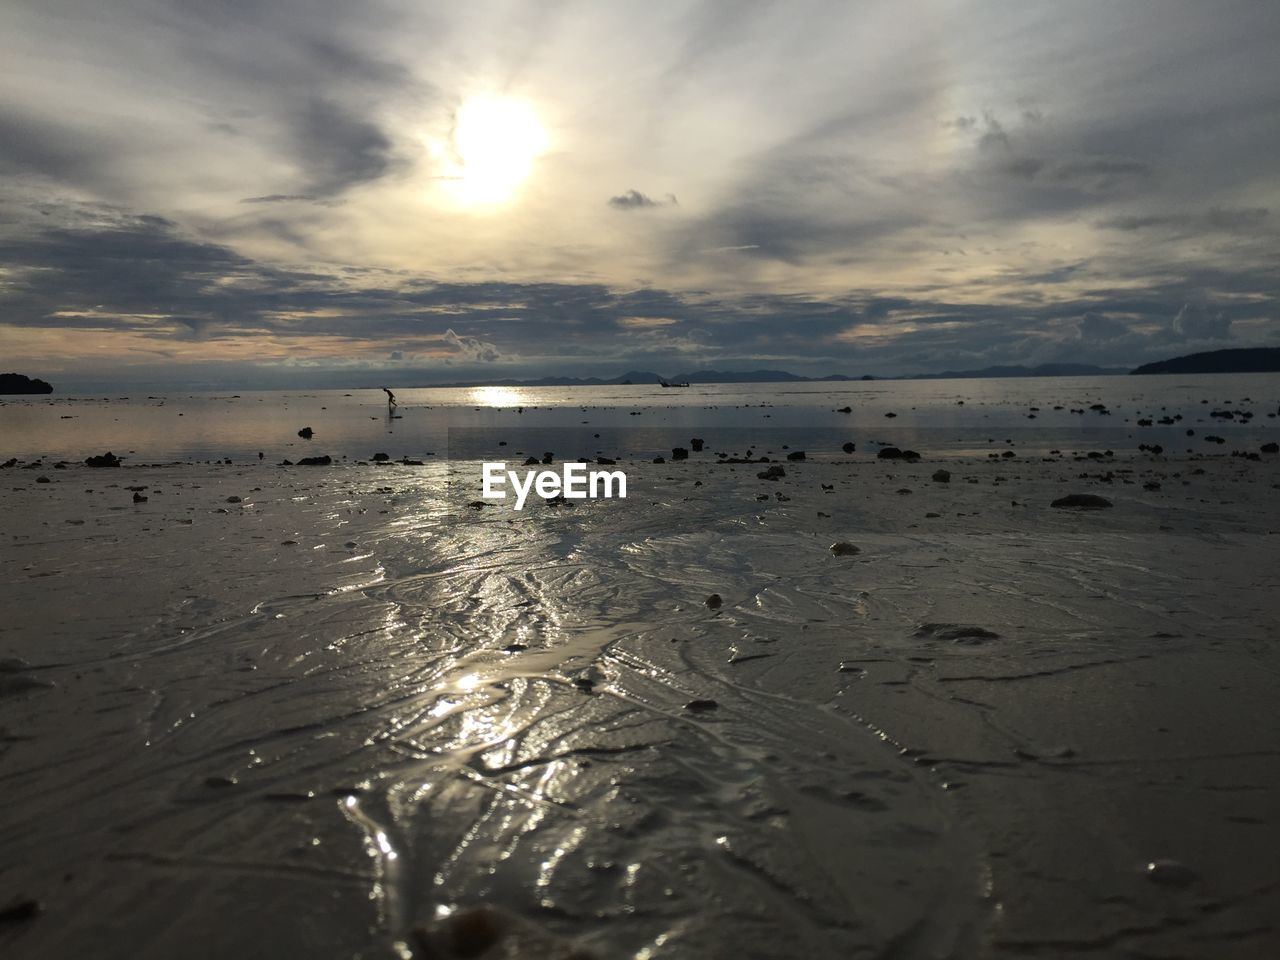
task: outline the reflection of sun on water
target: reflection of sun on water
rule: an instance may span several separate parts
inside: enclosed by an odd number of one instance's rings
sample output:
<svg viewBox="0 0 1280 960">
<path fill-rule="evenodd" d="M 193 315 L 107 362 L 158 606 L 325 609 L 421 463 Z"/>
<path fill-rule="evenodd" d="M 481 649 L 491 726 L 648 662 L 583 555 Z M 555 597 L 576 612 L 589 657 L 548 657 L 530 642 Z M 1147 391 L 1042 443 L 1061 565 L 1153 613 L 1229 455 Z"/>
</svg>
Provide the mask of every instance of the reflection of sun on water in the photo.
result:
<svg viewBox="0 0 1280 960">
<path fill-rule="evenodd" d="M 483 96 L 470 98 L 459 108 L 455 117 L 451 148 L 456 164 L 452 182 L 456 199 L 466 206 L 496 205 L 508 201 L 519 186 L 532 172 L 535 160 L 547 147 L 547 136 L 532 108 L 526 102 L 504 97 Z"/>
<path fill-rule="evenodd" d="M 469 401 L 472 405 L 492 407 L 513 407 L 527 403 L 521 390 L 506 387 L 488 386 L 475 388 L 470 391 Z"/>
</svg>

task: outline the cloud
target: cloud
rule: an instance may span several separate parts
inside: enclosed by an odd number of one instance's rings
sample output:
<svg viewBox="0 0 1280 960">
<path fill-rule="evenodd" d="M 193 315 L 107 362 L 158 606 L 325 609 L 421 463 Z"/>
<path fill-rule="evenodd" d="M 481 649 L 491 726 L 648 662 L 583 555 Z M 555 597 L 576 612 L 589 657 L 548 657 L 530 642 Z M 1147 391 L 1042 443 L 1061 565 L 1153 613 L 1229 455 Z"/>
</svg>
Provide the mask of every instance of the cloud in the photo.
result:
<svg viewBox="0 0 1280 960">
<path fill-rule="evenodd" d="M 1189 341 L 1204 340 L 1225 340 L 1231 337 L 1232 320 L 1223 313 L 1212 314 L 1202 305 L 1184 304 L 1178 312 L 1172 323 L 1172 331 L 1178 339 Z"/>
<path fill-rule="evenodd" d="M 1133 231 L 1153 229 L 1212 230 L 1226 232 L 1247 231 L 1256 229 L 1263 225 L 1269 215 L 1269 208 L 1261 207 L 1245 208 L 1213 208 L 1206 211 L 1190 213 L 1184 212 L 1118 215 L 1098 222 L 1100 227 L 1124 231 Z"/>
<path fill-rule="evenodd" d="M 451 328 L 446 330 L 442 338 L 447 343 L 454 347 L 463 359 L 474 362 L 491 363 L 498 361 L 501 357 L 501 353 L 494 344 L 472 337 L 460 336 Z"/>
<path fill-rule="evenodd" d="M 613 196 L 607 201 L 608 205 L 614 209 L 626 211 L 660 207 L 667 205 L 677 205 L 676 196 L 667 193 L 665 200 L 657 201 L 635 189 L 631 189 L 621 195 Z"/>
<path fill-rule="evenodd" d="M 308 194 L 273 194 L 261 196 L 244 198 L 239 202 L 245 204 L 263 204 L 293 202 L 310 202 L 316 200 L 315 196 Z"/>
<path fill-rule="evenodd" d="M 1129 328 L 1124 323 L 1096 312 L 1088 312 L 1081 318 L 1078 327 L 1079 335 L 1082 340 L 1096 342 L 1115 341 L 1129 334 Z"/>
</svg>

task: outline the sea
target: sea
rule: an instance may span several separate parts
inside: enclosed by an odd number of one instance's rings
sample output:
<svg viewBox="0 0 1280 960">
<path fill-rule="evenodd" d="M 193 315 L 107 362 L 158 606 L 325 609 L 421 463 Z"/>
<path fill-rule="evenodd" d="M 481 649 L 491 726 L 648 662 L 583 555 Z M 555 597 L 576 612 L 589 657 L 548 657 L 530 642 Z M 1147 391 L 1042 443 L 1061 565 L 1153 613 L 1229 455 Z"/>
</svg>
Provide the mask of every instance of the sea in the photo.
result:
<svg viewBox="0 0 1280 960">
<path fill-rule="evenodd" d="M 865 457 L 890 444 L 934 458 L 1019 455 L 1075 454 L 1110 450 L 1117 454 L 1159 447 L 1167 455 L 1251 451 L 1280 436 L 1280 373 L 929 380 L 887 380 L 826 383 L 700 384 L 674 389 L 656 385 L 397 389 L 394 409 L 380 389 L 151 393 L 0 397 L 0 459 L 75 461 L 110 450 L 127 463 L 287 461 L 326 455 L 337 461 L 360 461 L 385 453 L 390 460 L 554 458 L 653 458 L 702 439 L 707 451 L 732 456 L 777 456 L 803 450 L 809 458 Z M 298 435 L 309 426 L 310 440 Z"/>
</svg>

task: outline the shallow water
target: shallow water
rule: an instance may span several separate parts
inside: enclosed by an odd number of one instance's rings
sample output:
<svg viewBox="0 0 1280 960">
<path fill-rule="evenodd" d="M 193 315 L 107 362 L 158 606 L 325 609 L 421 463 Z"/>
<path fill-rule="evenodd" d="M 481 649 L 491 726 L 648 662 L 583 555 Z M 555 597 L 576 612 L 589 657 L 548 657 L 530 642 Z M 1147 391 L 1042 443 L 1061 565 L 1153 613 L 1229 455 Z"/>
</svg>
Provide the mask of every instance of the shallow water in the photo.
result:
<svg viewBox="0 0 1280 960">
<path fill-rule="evenodd" d="M 924 447 L 937 454 L 963 455 L 999 448 L 1008 441 L 1026 451 L 1132 449 L 1141 441 L 1175 450 L 1204 448 L 1202 437 L 1185 438 L 1186 429 L 1223 436 L 1230 445 L 1254 446 L 1278 432 L 1273 415 L 1280 406 L 1280 374 L 1171 377 L 1048 378 L 692 386 L 674 390 L 651 386 L 551 388 L 439 388 L 398 390 L 398 419 L 391 419 L 381 390 L 171 395 L 167 396 L 6 398 L 0 404 L 0 452 L 8 457 L 79 460 L 109 450 L 133 463 L 257 458 L 259 451 L 271 462 L 321 454 L 360 460 L 382 451 L 396 459 L 450 456 L 450 430 L 505 437 L 514 446 L 517 432 L 586 427 L 613 456 L 651 456 L 697 436 L 715 437 L 720 430 L 805 430 L 811 446 L 834 453 L 848 440 L 870 454 L 875 442 Z M 1209 411 L 1222 407 L 1253 411 L 1252 421 L 1210 419 Z M 1186 420 L 1174 426 L 1137 427 L 1137 419 L 1180 413 Z M 296 431 L 309 425 L 316 433 L 311 441 L 300 440 Z M 1110 417 L 1088 410 L 1096 402 L 1109 406 Z"/>
</svg>

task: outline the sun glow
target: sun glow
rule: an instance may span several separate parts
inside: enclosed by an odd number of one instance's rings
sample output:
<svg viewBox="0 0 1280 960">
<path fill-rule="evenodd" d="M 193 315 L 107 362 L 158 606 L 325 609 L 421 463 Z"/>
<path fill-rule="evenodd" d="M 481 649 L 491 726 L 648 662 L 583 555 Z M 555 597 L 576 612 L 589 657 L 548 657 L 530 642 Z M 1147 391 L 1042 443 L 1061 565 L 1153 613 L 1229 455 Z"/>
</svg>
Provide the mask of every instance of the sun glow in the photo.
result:
<svg viewBox="0 0 1280 960">
<path fill-rule="evenodd" d="M 451 154 L 457 166 L 451 180 L 457 200 L 469 206 L 493 205 L 508 202 L 533 170 L 537 157 L 546 150 L 547 136 L 535 113 L 526 102 L 509 98 L 484 96 L 467 99 L 457 111 L 454 123 Z"/>
</svg>

